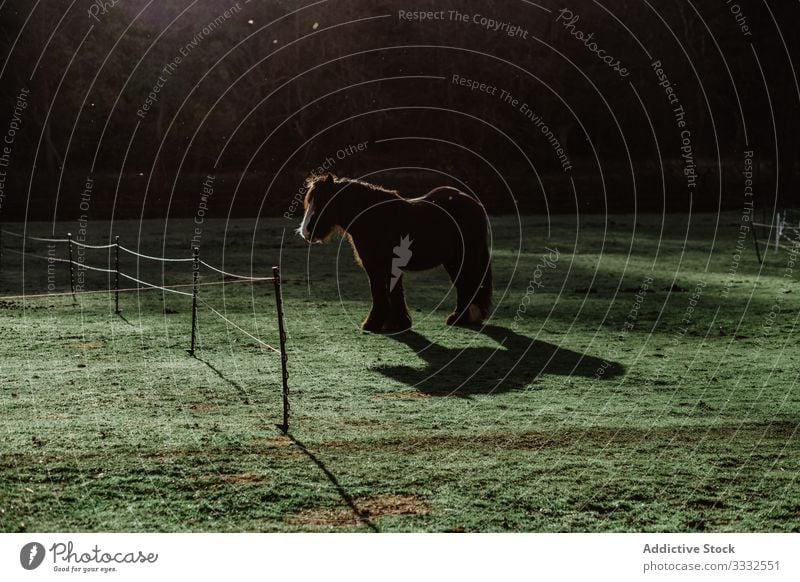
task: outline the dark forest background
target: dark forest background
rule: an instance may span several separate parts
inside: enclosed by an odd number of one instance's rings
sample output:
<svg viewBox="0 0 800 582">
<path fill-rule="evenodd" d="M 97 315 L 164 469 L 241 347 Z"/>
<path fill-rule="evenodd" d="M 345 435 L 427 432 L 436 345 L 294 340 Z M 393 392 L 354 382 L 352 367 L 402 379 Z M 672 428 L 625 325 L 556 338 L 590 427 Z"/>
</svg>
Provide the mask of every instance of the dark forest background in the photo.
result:
<svg viewBox="0 0 800 582">
<path fill-rule="evenodd" d="M 578 2 L 472 1 L 254 1 L 86 2 L 8 0 L 0 8 L 0 134 L 6 135 L 20 90 L 31 91 L 9 158 L 0 221 L 88 217 L 196 216 L 206 175 L 215 175 L 209 216 L 283 215 L 306 175 L 349 145 L 366 142 L 366 149 L 335 160 L 334 173 L 368 179 L 416 196 L 444 182 L 475 190 L 491 212 L 668 212 L 742 207 L 744 151 L 754 150 L 757 207 L 793 204 L 796 200 L 800 93 L 793 61 L 798 57 L 798 2 L 682 0 Z M 699 184 L 691 193 L 682 172 L 679 129 L 650 63 L 660 60 L 685 109 Z M 508 90 L 543 118 L 565 149 L 573 168 L 565 172 L 544 135 L 518 110 L 494 96 L 453 84 L 454 73 Z M 398 10 L 452 10 L 517 25 L 528 31 L 527 40 L 470 23 L 401 21 Z M 575 28 L 594 33 L 598 45 L 624 63 L 631 75 L 621 79 L 555 20 L 565 6 L 581 17 Z M 167 80 L 144 120 L 137 115 L 163 68 L 201 35 Z M 87 177 L 93 180 L 90 205 L 80 205 Z M 233 14 L 211 30 L 207 27 L 228 9 Z"/>
</svg>

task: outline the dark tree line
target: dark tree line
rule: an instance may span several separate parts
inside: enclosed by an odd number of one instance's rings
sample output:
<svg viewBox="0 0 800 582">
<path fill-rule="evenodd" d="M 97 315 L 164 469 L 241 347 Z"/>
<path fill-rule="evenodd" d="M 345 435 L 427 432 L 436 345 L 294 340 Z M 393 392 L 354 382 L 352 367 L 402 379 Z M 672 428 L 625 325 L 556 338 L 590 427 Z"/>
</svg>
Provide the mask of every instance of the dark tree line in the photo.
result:
<svg viewBox="0 0 800 582">
<path fill-rule="evenodd" d="M 292 1 L 147 3 L 143 0 L 121 0 L 100 13 L 93 2 L 51 1 L 39 4 L 10 0 L 0 8 L 0 54 L 4 64 L 0 88 L 0 132 L 5 132 L 20 90 L 30 89 L 30 101 L 13 144 L 0 219 L 76 217 L 87 176 L 94 180 L 91 216 L 194 216 L 205 176 L 216 175 L 213 215 L 284 214 L 306 174 L 323 164 L 344 175 L 365 176 L 415 195 L 444 182 L 475 189 L 492 211 L 653 211 L 741 207 L 744 150 L 755 151 L 759 205 L 788 204 L 797 182 L 798 87 L 792 60 L 800 54 L 791 28 L 800 13 L 795 3 L 737 2 L 739 21 L 727 3 L 641 2 L 573 3 L 540 2 L 549 12 L 520 1 L 355 1 L 333 1 L 306 8 Z M 652 65 L 658 60 L 686 113 L 697 180 L 695 188 L 687 188 L 681 138 L 673 109 Z M 399 17 L 399 10 L 443 12 L 447 17 L 420 22 Z M 525 38 L 483 25 L 480 16 L 525 30 Z M 623 62 L 629 75 L 621 78 L 594 50 Z M 453 82 L 454 75 L 484 84 L 484 91 Z M 563 7 L 580 17 L 571 27 L 558 14 Z M 566 172 L 553 144 L 560 146 L 571 163 Z M 464 22 L 448 17 L 451 9 L 468 16 Z M 359 142 L 365 150 L 340 154 Z M 594 34 L 588 43 L 575 33 Z"/>
</svg>

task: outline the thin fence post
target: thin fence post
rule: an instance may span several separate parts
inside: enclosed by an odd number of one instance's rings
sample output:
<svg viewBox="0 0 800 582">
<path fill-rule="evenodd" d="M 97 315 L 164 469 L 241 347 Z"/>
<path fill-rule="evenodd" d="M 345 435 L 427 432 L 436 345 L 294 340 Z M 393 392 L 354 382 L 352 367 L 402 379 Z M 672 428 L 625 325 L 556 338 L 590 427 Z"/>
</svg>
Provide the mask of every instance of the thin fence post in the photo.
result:
<svg viewBox="0 0 800 582">
<path fill-rule="evenodd" d="M 760 250 L 758 238 L 757 237 L 756 229 L 751 220 L 751 227 L 750 225 L 753 240 L 757 256 L 758 261 L 760 265 L 763 265 L 763 262 Z"/>
<path fill-rule="evenodd" d="M 199 274 L 199 247 L 193 247 L 193 277 L 192 300 L 191 342 L 191 346 L 189 352 L 190 356 L 194 356 L 196 344 L 197 307 Z"/>
<path fill-rule="evenodd" d="M 119 266 L 119 238 L 118 234 L 115 238 L 115 313 L 118 314 L 120 313 L 119 302 L 119 277 L 120 273 Z"/>
<path fill-rule="evenodd" d="M 72 238 L 71 233 L 67 233 L 68 245 L 69 271 L 70 269 L 70 284 L 72 296 L 74 301 L 77 301 L 75 294 L 74 266 L 73 258 L 72 245 Z"/>
<path fill-rule="evenodd" d="M 288 358 L 286 350 L 286 338 L 282 298 L 281 279 L 279 267 L 273 265 L 272 269 L 276 302 L 276 308 L 278 321 L 281 364 L 282 390 L 282 401 L 283 415 L 281 428 L 282 432 L 287 433 L 289 429 L 289 400 L 288 371 L 287 366 Z"/>
</svg>

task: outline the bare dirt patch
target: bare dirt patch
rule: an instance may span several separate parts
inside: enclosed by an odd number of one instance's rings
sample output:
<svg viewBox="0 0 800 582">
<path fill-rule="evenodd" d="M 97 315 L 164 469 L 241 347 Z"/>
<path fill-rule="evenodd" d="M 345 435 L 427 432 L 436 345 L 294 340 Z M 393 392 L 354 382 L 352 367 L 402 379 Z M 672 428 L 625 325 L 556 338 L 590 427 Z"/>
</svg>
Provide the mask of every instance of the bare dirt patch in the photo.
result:
<svg viewBox="0 0 800 582">
<path fill-rule="evenodd" d="M 385 392 L 373 394 L 372 398 L 376 399 L 387 398 L 429 398 L 433 395 L 429 394 L 415 391 L 392 391 L 388 392 Z"/>
<path fill-rule="evenodd" d="M 281 435 L 279 436 L 255 439 L 251 441 L 253 447 L 260 450 L 267 450 L 272 457 L 293 457 L 304 456 L 305 453 L 288 437 Z"/>
<path fill-rule="evenodd" d="M 292 458 L 303 457 L 304 453 L 295 446 L 280 447 L 262 443 L 246 447 L 235 446 L 229 447 L 183 448 L 156 451 L 140 452 L 137 456 L 142 459 L 165 463 L 174 463 L 176 459 L 189 464 L 201 464 L 211 461 L 227 461 L 233 456 L 244 458 L 249 457 Z"/>
<path fill-rule="evenodd" d="M 14 310 L 37 311 L 48 309 L 53 307 L 53 305 L 38 305 L 34 303 L 25 303 L 16 301 L 0 300 L 0 310 Z"/>
<path fill-rule="evenodd" d="M 601 427 L 574 428 L 560 431 L 530 431 L 514 434 L 499 433 L 494 431 L 477 434 L 435 434 L 423 437 L 388 438 L 376 440 L 350 440 L 334 439 L 321 442 L 321 446 L 330 448 L 392 452 L 404 454 L 422 452 L 434 449 L 468 449 L 539 450 L 547 448 L 571 448 L 646 443 L 650 444 L 663 442 L 702 443 L 710 444 L 735 441 L 762 442 L 771 440 L 784 441 L 796 437 L 797 424 L 789 422 L 777 422 L 764 424 L 759 423 L 705 427 L 656 427 L 652 428 L 630 427 L 621 428 Z"/>
<path fill-rule="evenodd" d="M 197 402 L 191 402 L 184 407 L 190 410 L 203 411 L 212 411 L 217 409 L 219 407 L 207 403 Z"/>
<path fill-rule="evenodd" d="M 333 507 L 321 507 L 305 509 L 291 516 L 287 520 L 290 524 L 335 527 L 357 526 L 366 522 L 371 522 L 384 517 L 425 514 L 429 512 L 429 508 L 420 497 L 409 495 L 381 495 L 354 499 L 355 512 L 353 508 L 344 505 Z"/>
<path fill-rule="evenodd" d="M 220 487 L 223 483 L 232 484 L 246 484 L 266 482 L 267 478 L 265 476 L 252 473 L 244 473 L 219 475 L 214 476 L 221 482 Z"/>
</svg>

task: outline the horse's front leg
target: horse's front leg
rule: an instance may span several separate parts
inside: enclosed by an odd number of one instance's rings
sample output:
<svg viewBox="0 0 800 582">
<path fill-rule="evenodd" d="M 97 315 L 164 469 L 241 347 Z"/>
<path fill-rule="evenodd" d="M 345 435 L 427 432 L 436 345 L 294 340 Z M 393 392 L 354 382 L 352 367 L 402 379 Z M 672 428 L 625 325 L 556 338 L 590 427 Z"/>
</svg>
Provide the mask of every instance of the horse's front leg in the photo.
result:
<svg viewBox="0 0 800 582">
<path fill-rule="evenodd" d="M 388 269 L 371 267 L 365 264 L 365 268 L 369 278 L 372 301 L 372 307 L 366 319 L 362 324 L 362 329 L 366 331 L 377 333 L 381 331 L 388 318 L 390 312 L 389 277 L 390 274 Z"/>
<path fill-rule="evenodd" d="M 412 322 L 405 299 L 403 284 L 403 276 L 402 274 L 396 279 L 390 280 L 390 315 L 384 327 L 384 331 L 389 332 L 396 332 L 408 330 L 411 326 Z M 392 289 L 391 282 L 395 283 Z"/>
</svg>

